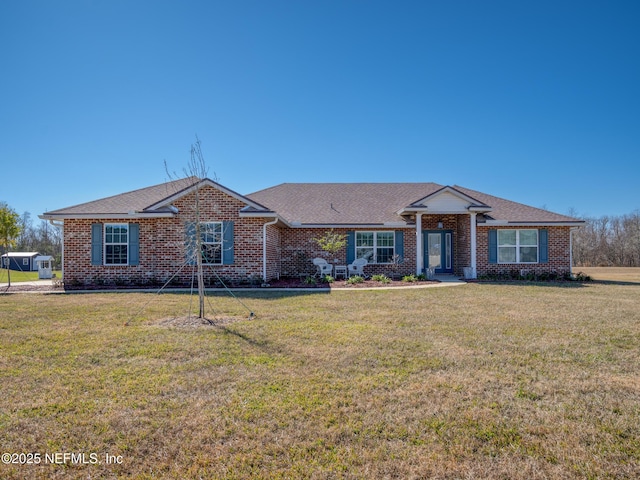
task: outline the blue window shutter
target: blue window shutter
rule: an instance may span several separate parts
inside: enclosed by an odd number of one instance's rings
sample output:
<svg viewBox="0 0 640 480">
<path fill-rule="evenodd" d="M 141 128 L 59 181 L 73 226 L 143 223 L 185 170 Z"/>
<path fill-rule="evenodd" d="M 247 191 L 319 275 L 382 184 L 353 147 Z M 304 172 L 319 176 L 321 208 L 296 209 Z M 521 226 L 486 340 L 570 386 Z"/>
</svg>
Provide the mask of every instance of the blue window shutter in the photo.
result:
<svg viewBox="0 0 640 480">
<path fill-rule="evenodd" d="M 139 265 L 139 224 L 135 223 L 131 223 L 129 226 L 129 265 L 135 266 Z"/>
<path fill-rule="evenodd" d="M 223 228 L 223 248 L 222 263 L 226 265 L 233 264 L 234 262 L 234 221 L 225 221 L 222 226 Z"/>
<path fill-rule="evenodd" d="M 355 259 L 355 231 L 347 231 L 347 244 L 346 248 L 347 252 L 346 264 L 352 264 Z"/>
<path fill-rule="evenodd" d="M 195 222 L 187 222 L 185 225 L 185 260 L 188 265 L 194 265 L 198 262 L 195 256 L 196 250 L 196 227 Z"/>
<path fill-rule="evenodd" d="M 498 258 L 497 235 L 497 230 L 493 229 L 488 231 L 489 239 L 489 263 L 494 264 L 498 263 Z"/>
<path fill-rule="evenodd" d="M 395 254 L 400 256 L 403 261 L 404 259 L 404 232 L 401 230 L 396 230 L 395 233 Z"/>
<path fill-rule="evenodd" d="M 91 265 L 102 265 L 103 243 L 103 227 L 101 223 L 96 223 L 91 225 Z"/>
<path fill-rule="evenodd" d="M 539 263 L 548 263 L 549 259 L 548 258 L 548 230 L 544 229 L 540 229 L 538 232 L 539 240 Z"/>
</svg>

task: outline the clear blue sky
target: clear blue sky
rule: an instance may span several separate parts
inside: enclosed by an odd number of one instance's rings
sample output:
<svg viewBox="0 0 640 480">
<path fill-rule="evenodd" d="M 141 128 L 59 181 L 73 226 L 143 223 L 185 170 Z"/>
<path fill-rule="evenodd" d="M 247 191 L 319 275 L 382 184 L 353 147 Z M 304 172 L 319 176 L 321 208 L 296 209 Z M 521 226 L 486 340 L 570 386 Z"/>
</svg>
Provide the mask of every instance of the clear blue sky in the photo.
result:
<svg viewBox="0 0 640 480">
<path fill-rule="evenodd" d="M 225 186 L 245 194 L 283 182 L 345 182 L 429 181 L 466 187 L 565 214 L 573 207 L 580 214 L 592 216 L 628 214 L 640 207 L 640 4 L 637 0 L 567 1 L 470 1 L 259 0 L 251 1 L 139 0 L 0 0 L 0 198 L 20 213 L 29 211 L 32 215 L 166 181 L 164 161 L 179 174 L 188 163 L 190 146 L 199 136 L 208 166 Z"/>
</svg>

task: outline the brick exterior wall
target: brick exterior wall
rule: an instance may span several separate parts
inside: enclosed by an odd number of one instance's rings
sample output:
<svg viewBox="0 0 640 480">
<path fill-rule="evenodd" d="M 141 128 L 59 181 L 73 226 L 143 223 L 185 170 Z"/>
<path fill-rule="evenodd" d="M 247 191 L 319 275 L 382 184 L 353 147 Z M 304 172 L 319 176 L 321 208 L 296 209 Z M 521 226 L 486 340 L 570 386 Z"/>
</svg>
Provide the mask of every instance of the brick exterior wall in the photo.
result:
<svg viewBox="0 0 640 480">
<path fill-rule="evenodd" d="M 479 226 L 477 230 L 477 271 L 479 276 L 487 274 L 511 274 L 515 272 L 519 273 L 523 269 L 533 274 L 552 273 L 562 274 L 571 271 L 570 236 L 570 227 L 502 227 L 506 229 L 524 229 L 528 228 L 537 229 L 546 229 L 548 232 L 548 263 L 528 264 L 489 264 L 489 230 L 496 227 Z"/>
<path fill-rule="evenodd" d="M 286 228 L 281 231 L 282 239 L 281 276 L 286 277 L 295 277 L 306 274 L 312 274 L 316 272 L 316 268 L 311 261 L 317 257 L 323 258 L 333 264 L 336 259 L 338 265 L 346 265 L 347 252 L 345 247 L 335 255 L 331 255 L 321 249 L 313 239 L 321 237 L 330 230 L 340 234 L 347 234 L 347 232 L 356 230 L 352 228 L 337 228 L 333 229 L 327 228 Z M 404 236 L 404 261 L 397 272 L 403 275 L 415 273 L 416 243 L 415 229 L 402 229 Z M 392 266 L 388 264 L 370 265 L 366 266 L 364 270 L 367 275 L 380 274 L 389 274 L 393 272 Z M 395 231 L 398 229 L 386 228 L 365 228 L 357 230 L 365 231 Z"/>
<path fill-rule="evenodd" d="M 269 225 L 266 227 L 267 249 L 267 267 L 266 274 L 267 272 L 266 280 L 268 281 L 274 279 L 279 278 L 281 274 L 281 254 L 282 250 L 281 245 L 282 230 L 274 225 Z"/>
<path fill-rule="evenodd" d="M 195 220 L 195 192 L 176 200 L 174 205 L 180 211 L 174 218 L 132 219 L 128 222 L 139 224 L 139 266 L 91 265 L 91 230 L 94 223 L 127 223 L 124 219 L 65 219 L 64 224 L 64 281 L 68 288 L 105 285 L 160 286 L 172 279 L 171 285 L 191 285 L 193 266 L 185 266 L 185 224 Z M 208 185 L 200 190 L 200 218 L 201 222 L 234 221 L 234 262 L 230 265 L 205 266 L 205 281 L 208 286 L 219 285 L 218 276 L 231 284 L 262 280 L 263 270 L 263 230 L 272 218 L 241 218 L 238 213 L 246 204 Z M 276 225 L 267 225 L 267 258 L 266 280 L 314 273 L 316 269 L 312 262 L 315 257 L 324 258 L 331 263 L 346 264 L 347 253 L 345 247 L 334 256 L 322 251 L 313 239 L 325 235 L 329 228 L 289 228 Z M 510 273 L 524 269 L 537 274 L 547 272 L 563 273 L 570 270 L 570 227 L 547 227 L 549 263 L 540 264 L 488 264 L 488 227 L 479 224 L 477 231 L 477 275 Z M 443 229 L 453 231 L 454 274 L 462 275 L 463 268 L 471 264 L 470 246 L 471 242 L 470 215 L 422 215 L 421 230 L 438 230 L 438 222 L 443 222 Z M 402 231 L 404 236 L 404 261 L 396 273 L 404 275 L 416 272 L 416 228 L 401 229 L 387 228 L 338 228 L 335 232 L 345 234 L 350 230 L 375 231 Z M 369 275 L 394 273 L 391 264 L 366 265 L 365 272 Z"/>
<path fill-rule="evenodd" d="M 195 220 L 195 193 L 180 198 L 174 204 L 180 211 L 174 218 L 134 219 L 128 221 L 120 219 L 80 220 L 67 218 L 64 223 L 64 283 L 69 288 L 99 285 L 161 285 L 170 280 L 172 285 L 191 285 L 193 267 L 189 265 L 179 270 L 186 262 L 185 245 L 185 224 Z M 234 261 L 232 265 L 205 266 L 205 281 L 207 285 L 217 285 L 219 276 L 226 281 L 237 283 L 250 281 L 262 277 L 263 255 L 263 225 L 273 219 L 267 218 L 239 218 L 239 212 L 246 204 L 216 189 L 208 186 L 200 190 L 200 222 L 234 221 Z M 139 225 L 140 256 L 138 266 L 91 265 L 91 227 L 92 223 L 135 223 Z M 279 268 L 277 260 L 279 253 L 279 228 L 268 227 L 267 256 L 269 260 L 269 274 L 275 276 Z"/>
</svg>

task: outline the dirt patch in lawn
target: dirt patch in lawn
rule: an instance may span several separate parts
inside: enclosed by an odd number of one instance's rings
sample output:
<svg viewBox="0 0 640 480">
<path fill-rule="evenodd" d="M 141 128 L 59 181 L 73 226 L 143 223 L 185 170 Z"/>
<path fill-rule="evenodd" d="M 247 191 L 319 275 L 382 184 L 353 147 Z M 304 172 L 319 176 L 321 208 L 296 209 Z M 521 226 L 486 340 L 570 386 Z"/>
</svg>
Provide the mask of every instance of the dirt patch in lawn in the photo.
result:
<svg viewBox="0 0 640 480">
<path fill-rule="evenodd" d="M 206 328 L 224 326 L 242 320 L 241 318 L 228 316 L 220 317 L 212 317 L 200 318 L 195 315 L 187 316 L 174 317 L 162 319 L 151 323 L 152 325 L 160 327 L 171 328 Z"/>
</svg>

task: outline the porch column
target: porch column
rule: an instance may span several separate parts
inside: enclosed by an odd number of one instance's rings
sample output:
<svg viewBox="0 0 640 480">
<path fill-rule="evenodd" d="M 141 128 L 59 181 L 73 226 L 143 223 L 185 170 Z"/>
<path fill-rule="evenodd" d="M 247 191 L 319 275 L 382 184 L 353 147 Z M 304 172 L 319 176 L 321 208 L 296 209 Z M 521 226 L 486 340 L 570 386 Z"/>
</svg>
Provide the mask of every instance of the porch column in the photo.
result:
<svg viewBox="0 0 640 480">
<path fill-rule="evenodd" d="M 477 278 L 477 274 L 476 270 L 477 264 L 477 240 L 476 221 L 477 213 L 471 211 L 470 216 L 470 261 L 471 265 L 470 266 L 472 270 L 471 278 Z"/>
<path fill-rule="evenodd" d="M 421 221 L 422 213 L 416 213 L 416 275 L 423 273 L 424 267 L 423 247 L 422 234 L 422 230 Z"/>
</svg>

